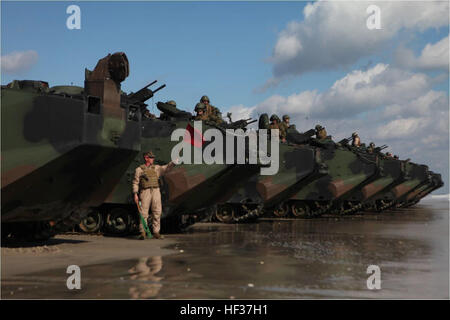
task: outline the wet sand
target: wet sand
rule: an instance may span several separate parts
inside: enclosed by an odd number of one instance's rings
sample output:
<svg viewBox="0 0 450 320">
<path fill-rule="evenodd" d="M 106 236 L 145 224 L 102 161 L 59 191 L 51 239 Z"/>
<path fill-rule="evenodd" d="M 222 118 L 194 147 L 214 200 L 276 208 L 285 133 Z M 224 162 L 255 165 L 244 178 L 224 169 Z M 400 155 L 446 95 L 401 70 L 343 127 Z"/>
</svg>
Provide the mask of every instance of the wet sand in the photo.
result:
<svg viewBox="0 0 450 320">
<path fill-rule="evenodd" d="M 398 299 L 407 298 L 449 298 L 449 202 L 445 200 L 423 201 L 412 208 L 354 217 L 308 220 L 263 220 L 252 224 L 229 225 L 210 223 L 198 223 L 182 234 L 167 235 L 165 240 L 139 240 L 72 234 L 58 236 L 46 245 L 23 248 L 2 248 L 1 274 L 2 278 L 1 298 L 124 299 L 146 298 L 167 299 L 229 299 L 376 298 Z M 66 268 L 73 263 L 81 267 L 81 290 L 68 290 Z M 381 271 L 381 290 L 367 289 L 368 265 L 378 265 Z"/>
</svg>

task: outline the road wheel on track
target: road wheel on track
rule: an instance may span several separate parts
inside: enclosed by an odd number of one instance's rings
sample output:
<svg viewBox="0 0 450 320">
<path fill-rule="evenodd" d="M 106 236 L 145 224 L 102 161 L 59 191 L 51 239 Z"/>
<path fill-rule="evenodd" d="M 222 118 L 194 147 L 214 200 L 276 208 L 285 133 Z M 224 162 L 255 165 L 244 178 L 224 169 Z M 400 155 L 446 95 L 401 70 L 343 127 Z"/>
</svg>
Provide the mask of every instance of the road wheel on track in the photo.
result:
<svg viewBox="0 0 450 320">
<path fill-rule="evenodd" d="M 308 205 L 304 203 L 294 203 L 293 205 L 292 203 L 291 209 L 292 215 L 297 218 L 302 217 L 306 217 L 310 216 L 310 209 Z"/>
<path fill-rule="evenodd" d="M 234 221 L 235 217 L 235 212 L 234 208 L 230 205 L 226 205 L 224 206 L 219 206 L 216 211 L 215 214 L 215 218 L 219 221 L 225 223 L 230 223 Z"/>
<path fill-rule="evenodd" d="M 289 212 L 289 206 L 284 204 L 280 204 L 280 205 L 276 207 L 273 211 L 274 216 L 279 217 L 279 218 L 287 216 Z"/>
<path fill-rule="evenodd" d="M 109 211 L 106 218 L 105 229 L 106 234 L 121 236 L 127 235 L 130 231 L 131 224 L 132 218 L 129 211 L 123 208 L 114 208 Z"/>
<path fill-rule="evenodd" d="M 103 217 L 101 213 L 97 210 L 91 212 L 83 219 L 79 225 L 80 229 L 84 232 L 89 233 L 98 233 L 103 225 Z"/>
</svg>

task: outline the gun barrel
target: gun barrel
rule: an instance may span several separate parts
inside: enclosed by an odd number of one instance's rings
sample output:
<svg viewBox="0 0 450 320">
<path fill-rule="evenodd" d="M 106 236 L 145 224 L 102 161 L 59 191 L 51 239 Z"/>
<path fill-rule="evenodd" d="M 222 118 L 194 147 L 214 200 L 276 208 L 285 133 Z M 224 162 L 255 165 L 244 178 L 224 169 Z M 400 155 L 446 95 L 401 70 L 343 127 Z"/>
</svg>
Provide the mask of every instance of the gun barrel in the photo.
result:
<svg viewBox="0 0 450 320">
<path fill-rule="evenodd" d="M 144 88 L 148 88 L 149 87 L 157 82 L 157 80 L 154 80 L 154 81 L 145 86 Z"/>
<path fill-rule="evenodd" d="M 162 85 L 153 91 L 153 94 L 162 89 L 167 86 L 164 84 Z"/>
</svg>

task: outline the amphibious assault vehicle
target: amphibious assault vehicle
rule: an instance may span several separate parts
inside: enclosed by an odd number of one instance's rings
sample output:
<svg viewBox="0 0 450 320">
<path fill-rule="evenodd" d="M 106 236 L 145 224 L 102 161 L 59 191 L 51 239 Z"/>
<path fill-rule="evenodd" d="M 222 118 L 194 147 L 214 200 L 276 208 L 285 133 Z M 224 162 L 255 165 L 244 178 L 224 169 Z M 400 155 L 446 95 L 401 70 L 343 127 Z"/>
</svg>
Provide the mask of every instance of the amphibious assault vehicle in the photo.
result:
<svg viewBox="0 0 450 320">
<path fill-rule="evenodd" d="M 105 200 L 140 150 L 141 130 L 141 119 L 128 119 L 129 110 L 120 103 L 121 83 L 129 74 L 129 63 L 125 54 L 119 52 L 100 59 L 93 71 L 86 70 L 84 87 L 72 86 L 56 86 L 50 87 L 48 82 L 27 80 L 15 81 L 1 87 L 1 154 L 2 158 L 1 205 L 2 239 L 46 239 L 57 232 L 69 229 L 79 222 L 89 212 L 91 207 L 101 205 Z"/>
</svg>

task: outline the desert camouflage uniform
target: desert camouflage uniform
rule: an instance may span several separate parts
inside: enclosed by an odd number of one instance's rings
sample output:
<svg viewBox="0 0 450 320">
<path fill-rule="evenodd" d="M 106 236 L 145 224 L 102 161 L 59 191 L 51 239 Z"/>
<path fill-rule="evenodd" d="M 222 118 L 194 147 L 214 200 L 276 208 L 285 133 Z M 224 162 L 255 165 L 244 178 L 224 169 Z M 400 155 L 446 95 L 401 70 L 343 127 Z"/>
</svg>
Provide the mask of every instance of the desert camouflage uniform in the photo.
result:
<svg viewBox="0 0 450 320">
<path fill-rule="evenodd" d="M 153 232 L 159 234 L 160 228 L 160 221 L 162 210 L 161 195 L 159 187 L 158 178 L 163 175 L 175 165 L 172 161 L 168 164 L 163 166 L 159 165 L 153 165 L 147 166 L 144 164 L 136 168 L 134 178 L 132 182 L 132 192 L 135 194 L 139 194 L 139 198 L 141 201 L 141 205 L 143 218 L 147 221 L 149 221 L 149 209 L 151 209 L 152 215 L 151 223 L 153 230 Z M 145 231 L 141 222 L 138 228 L 141 234 Z M 151 224 L 147 222 L 149 226 Z"/>
</svg>

